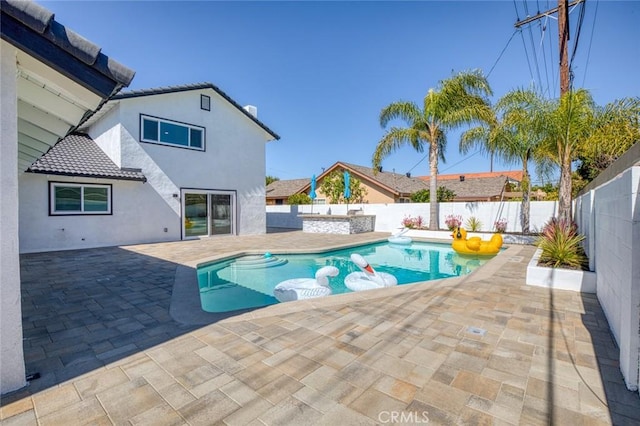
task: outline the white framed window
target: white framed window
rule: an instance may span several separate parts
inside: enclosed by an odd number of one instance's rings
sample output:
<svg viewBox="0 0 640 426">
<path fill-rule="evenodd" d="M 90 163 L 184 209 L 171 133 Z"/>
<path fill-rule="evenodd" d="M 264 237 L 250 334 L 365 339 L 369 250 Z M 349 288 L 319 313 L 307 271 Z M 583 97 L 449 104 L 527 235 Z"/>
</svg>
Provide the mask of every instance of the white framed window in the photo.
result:
<svg viewBox="0 0 640 426">
<path fill-rule="evenodd" d="M 49 212 L 50 215 L 108 215 L 112 214 L 112 206 L 111 185 L 83 184 L 60 182 L 49 182 L 50 185 L 49 190 L 50 195 Z"/>
<path fill-rule="evenodd" d="M 205 151 L 205 128 L 200 126 L 140 114 L 140 140 L 143 142 L 174 146 L 191 149 Z"/>
</svg>

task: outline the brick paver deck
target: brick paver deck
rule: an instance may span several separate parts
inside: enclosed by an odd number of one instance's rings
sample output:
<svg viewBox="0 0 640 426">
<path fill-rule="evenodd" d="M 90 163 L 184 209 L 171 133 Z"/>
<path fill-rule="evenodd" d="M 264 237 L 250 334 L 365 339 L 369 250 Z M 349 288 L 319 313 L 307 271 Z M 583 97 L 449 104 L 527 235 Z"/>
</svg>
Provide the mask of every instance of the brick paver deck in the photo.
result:
<svg viewBox="0 0 640 426">
<path fill-rule="evenodd" d="M 24 389 L 2 397 L 0 413 L 3 425 L 138 424 L 246 425 L 465 424 L 638 424 L 640 420 L 640 397 L 626 389 L 618 367 L 618 351 L 596 296 L 525 286 L 526 266 L 535 249 L 530 246 L 513 246 L 467 277 L 276 305 L 202 325 L 178 323 L 170 314 L 176 270 L 192 265 L 199 259 L 245 250 L 273 251 L 301 248 L 315 249 L 385 237 L 375 233 L 346 236 L 307 234 L 292 232 L 256 236 L 213 238 L 205 240 L 23 255 L 21 261 L 26 369 L 41 375 Z"/>
</svg>

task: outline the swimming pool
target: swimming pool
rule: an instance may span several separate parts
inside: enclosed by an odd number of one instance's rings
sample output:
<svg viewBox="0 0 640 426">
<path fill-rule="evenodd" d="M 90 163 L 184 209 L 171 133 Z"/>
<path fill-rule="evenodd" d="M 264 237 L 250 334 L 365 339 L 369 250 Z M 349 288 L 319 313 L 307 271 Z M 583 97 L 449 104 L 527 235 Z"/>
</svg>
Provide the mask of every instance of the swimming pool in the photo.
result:
<svg viewBox="0 0 640 426">
<path fill-rule="evenodd" d="M 205 265 L 197 269 L 202 309 L 207 312 L 224 312 L 261 307 L 278 303 L 273 294 L 274 287 L 282 281 L 294 278 L 313 278 L 317 270 L 325 266 L 336 266 L 340 272 L 339 276 L 329 278 L 333 294 L 352 292 L 344 285 L 344 278 L 350 273 L 361 270 L 349 259 L 352 253 L 360 253 L 379 272 L 385 272 L 394 275 L 400 285 L 465 275 L 487 262 L 490 258 L 462 256 L 454 252 L 449 244 L 418 242 L 402 246 L 381 242 L 371 244 L 321 253 L 305 254 L 272 255 L 268 254 L 245 256 Z"/>
</svg>

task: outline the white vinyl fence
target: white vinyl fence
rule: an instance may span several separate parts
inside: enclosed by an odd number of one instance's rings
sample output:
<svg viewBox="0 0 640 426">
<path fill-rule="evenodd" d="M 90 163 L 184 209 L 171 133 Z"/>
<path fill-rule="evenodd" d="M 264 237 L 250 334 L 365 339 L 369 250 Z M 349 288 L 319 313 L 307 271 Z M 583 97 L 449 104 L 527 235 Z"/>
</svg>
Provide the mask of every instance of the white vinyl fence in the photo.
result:
<svg viewBox="0 0 640 426">
<path fill-rule="evenodd" d="M 386 232 L 393 232 L 400 228 L 405 217 L 422 218 L 424 226 L 429 226 L 430 203 L 363 204 L 316 205 L 295 205 L 267 206 L 267 227 L 274 228 L 281 228 L 302 229 L 302 219 L 298 216 L 303 213 L 344 215 L 349 210 L 363 210 L 364 214 L 376 215 L 375 226 L 375 231 Z M 521 202 L 451 202 L 439 204 L 439 225 L 440 229 L 446 229 L 445 219 L 450 215 L 458 215 L 462 217 L 463 226 L 469 218 L 473 217 L 479 220 L 482 224 L 480 231 L 495 232 L 494 225 L 496 221 L 503 218 L 507 220 L 507 232 L 521 232 L 520 218 Z M 530 230 L 534 232 L 540 229 L 557 212 L 557 201 L 532 201 L 530 211 Z"/>
</svg>

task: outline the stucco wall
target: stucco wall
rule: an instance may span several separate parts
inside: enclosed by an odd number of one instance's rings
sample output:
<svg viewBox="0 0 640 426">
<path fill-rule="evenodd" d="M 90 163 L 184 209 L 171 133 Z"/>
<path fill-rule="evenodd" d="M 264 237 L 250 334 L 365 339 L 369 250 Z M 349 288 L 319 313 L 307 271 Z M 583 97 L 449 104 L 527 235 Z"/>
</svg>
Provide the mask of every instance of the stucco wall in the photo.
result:
<svg viewBox="0 0 640 426">
<path fill-rule="evenodd" d="M 576 216 L 581 220 L 581 232 L 588 235 L 587 247 L 597 273 L 597 295 L 608 321 L 613 334 L 620 348 L 620 367 L 628 389 L 638 389 L 638 365 L 640 358 L 640 202 L 638 195 L 638 189 L 640 185 L 640 167 L 636 166 L 624 171 L 609 181 L 582 196 L 578 199 Z"/>
<path fill-rule="evenodd" d="M 266 218 L 264 210 L 265 188 L 265 132 L 211 89 L 205 89 L 121 100 L 119 107 L 119 121 L 121 125 L 121 166 L 141 168 L 149 183 L 176 213 L 180 215 L 180 200 L 172 196 L 182 188 L 236 191 L 238 220 L 237 225 L 238 234 L 257 234 L 266 232 Z M 147 143 L 139 143 L 140 113 L 206 127 L 206 151 L 200 151 Z M 211 111 L 200 110 L 200 94 L 211 96 Z M 96 141 L 104 137 L 90 129 L 90 134 Z"/>
<path fill-rule="evenodd" d="M 180 239 L 180 218 L 154 190 L 150 185 L 135 181 L 122 181 L 86 178 L 73 178 L 29 173 L 25 173 L 20 180 L 20 251 L 24 253 L 29 252 L 50 251 L 176 240 Z M 112 185 L 112 215 L 49 216 L 49 181 Z"/>
<path fill-rule="evenodd" d="M 18 170 L 17 166 L 18 154 L 16 67 L 16 50 L 2 40 L 0 52 L 0 118 L 1 122 L 0 131 L 0 204 L 0 375 L 0 393 L 9 392 L 26 385 L 22 340 L 21 299 L 18 234 Z"/>
<path fill-rule="evenodd" d="M 477 218 L 483 223 L 481 231 L 493 231 L 494 222 L 502 217 L 508 220 L 507 232 L 521 232 L 520 219 L 520 202 L 485 202 L 457 203 L 440 203 L 439 222 L 441 228 L 445 229 L 445 220 L 448 215 L 462 215 L 463 223 L 472 216 Z M 363 209 L 365 214 L 376 214 L 375 231 L 390 232 L 397 230 L 401 225 L 404 218 L 408 216 L 413 217 L 422 216 L 424 225 L 428 227 L 429 217 L 429 203 L 424 203 L 356 204 L 348 205 L 349 209 Z M 267 226 L 277 228 L 302 228 L 302 222 L 296 215 L 304 213 L 311 213 L 312 207 L 314 213 L 347 214 L 347 204 L 331 205 L 267 206 Z M 530 217 L 530 230 L 540 229 L 555 213 L 557 209 L 557 203 L 550 201 L 531 202 Z"/>
</svg>

